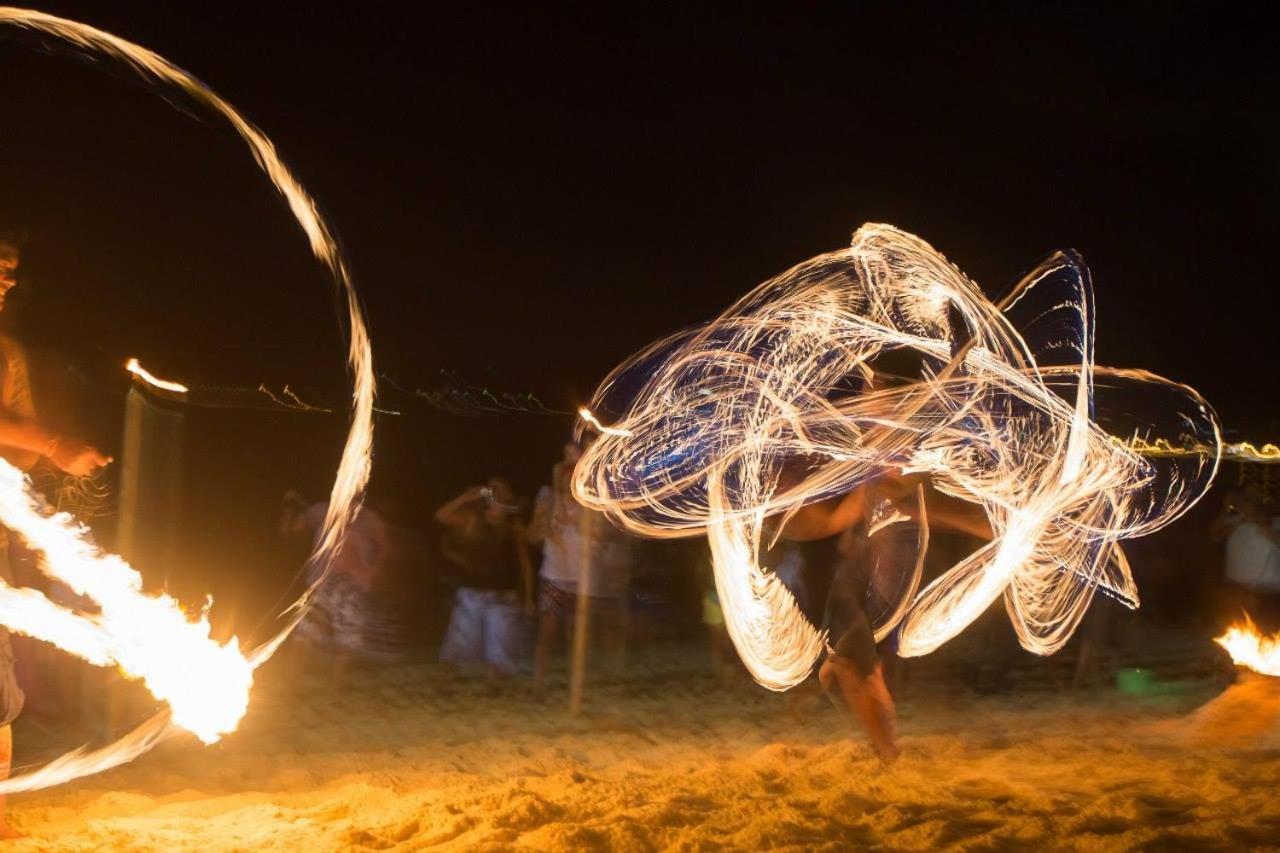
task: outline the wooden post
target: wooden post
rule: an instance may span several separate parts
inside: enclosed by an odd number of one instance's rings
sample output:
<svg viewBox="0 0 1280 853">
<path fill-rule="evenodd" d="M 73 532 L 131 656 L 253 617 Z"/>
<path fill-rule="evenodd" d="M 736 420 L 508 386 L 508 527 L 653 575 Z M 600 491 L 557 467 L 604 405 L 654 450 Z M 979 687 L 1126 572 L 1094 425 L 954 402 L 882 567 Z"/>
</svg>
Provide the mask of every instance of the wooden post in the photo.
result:
<svg viewBox="0 0 1280 853">
<path fill-rule="evenodd" d="M 171 574 L 177 561 L 183 463 L 184 425 L 183 397 L 144 389 L 135 381 L 126 398 L 115 550 L 140 572 L 148 589 L 163 588 L 181 597 L 181 586 L 187 578 Z M 114 689 L 119 679 L 113 674 L 95 670 L 85 675 L 85 694 L 102 696 L 101 715 L 96 721 L 103 733 L 116 732 L 132 712 L 123 705 L 121 691 Z M 95 703 L 86 703 L 86 710 Z"/>
<path fill-rule="evenodd" d="M 594 575 L 592 561 L 596 514 L 585 507 L 580 507 L 578 530 L 580 554 L 570 684 L 570 713 L 575 716 L 581 713 L 589 635 L 591 582 Z"/>
<path fill-rule="evenodd" d="M 116 544 L 114 549 L 143 574 L 148 586 L 172 588 L 183 580 L 170 574 L 178 554 L 178 530 L 181 514 L 181 489 L 183 466 L 184 413 L 181 402 L 157 399 L 134 383 L 126 399 Z"/>
</svg>

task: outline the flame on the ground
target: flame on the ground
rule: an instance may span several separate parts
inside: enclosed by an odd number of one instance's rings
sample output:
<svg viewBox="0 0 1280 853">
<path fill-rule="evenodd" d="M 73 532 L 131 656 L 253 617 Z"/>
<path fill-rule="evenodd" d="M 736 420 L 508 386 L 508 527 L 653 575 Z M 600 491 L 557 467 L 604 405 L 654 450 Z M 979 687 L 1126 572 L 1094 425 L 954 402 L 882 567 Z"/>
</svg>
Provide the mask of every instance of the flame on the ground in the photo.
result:
<svg viewBox="0 0 1280 853">
<path fill-rule="evenodd" d="M 1265 675 L 1280 677 L 1280 632 L 1267 636 L 1260 631 L 1246 612 L 1242 622 L 1231 625 L 1222 636 L 1215 638 L 1215 642 L 1227 650 L 1236 665 L 1245 667 Z"/>
<path fill-rule="evenodd" d="M 159 389 L 185 395 L 189 390 L 187 386 L 173 381 L 158 378 L 142 367 L 137 358 L 130 358 L 126 364 L 126 370 L 146 383 Z"/>
</svg>

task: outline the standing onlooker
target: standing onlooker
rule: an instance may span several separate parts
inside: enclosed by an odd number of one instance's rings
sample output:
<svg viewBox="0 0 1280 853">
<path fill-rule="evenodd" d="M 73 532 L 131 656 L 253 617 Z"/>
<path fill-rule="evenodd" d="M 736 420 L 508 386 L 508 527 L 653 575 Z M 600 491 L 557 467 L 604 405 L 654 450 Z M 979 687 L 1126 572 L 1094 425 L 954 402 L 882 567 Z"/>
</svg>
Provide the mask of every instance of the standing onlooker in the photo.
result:
<svg viewBox="0 0 1280 853">
<path fill-rule="evenodd" d="M 42 458 L 47 458 L 61 470 L 74 476 L 85 476 L 111 461 L 85 442 L 52 432 L 38 421 L 32 398 L 25 351 L 21 344 L 6 335 L 0 335 L 0 456 L 17 468 L 28 470 Z M 24 695 L 16 680 L 14 655 L 8 631 L 0 627 L 0 779 L 8 778 L 12 752 L 11 724 L 23 709 Z M 15 235 L 0 231 L 0 311 L 7 294 L 17 283 L 16 277 L 20 262 L 19 241 Z M 12 583 L 7 529 L 0 528 L 0 579 Z M 0 839 L 17 837 L 18 833 L 8 827 L 4 817 L 5 798 L 0 794 Z"/>
<path fill-rule="evenodd" d="M 352 521 L 341 544 L 331 560 L 328 576 L 314 594 L 311 609 L 295 631 L 298 641 L 330 657 L 331 684 L 338 686 L 344 677 L 351 658 L 365 651 L 368 631 L 375 609 L 372 592 L 390 552 L 389 528 L 382 516 L 369 506 L 364 506 Z M 315 548 L 322 534 L 328 507 L 328 501 L 308 505 L 296 492 L 286 494 L 281 530 L 286 536 L 307 535 Z M 308 566 L 305 581 L 308 586 L 319 577 L 322 566 L 313 563 Z"/>
<path fill-rule="evenodd" d="M 1215 540 L 1226 540 L 1225 567 L 1226 587 L 1234 609 L 1245 609 L 1263 631 L 1280 630 L 1280 520 L 1271 512 L 1264 499 L 1246 490 L 1237 490 L 1229 493 L 1219 514 L 1212 524 L 1211 534 Z"/>
<path fill-rule="evenodd" d="M 543 686 L 557 632 L 567 634 L 579 607 L 578 597 L 583 595 L 593 614 L 600 617 L 601 634 L 620 668 L 625 652 L 630 578 L 631 551 L 629 538 L 611 525 L 601 513 L 585 509 L 572 497 L 571 486 L 573 469 L 582 453 L 582 447 L 572 441 L 564 446 L 562 459 L 553 466 L 550 486 L 540 489 L 529 531 L 529 539 L 532 544 L 543 543 L 543 559 L 540 571 L 539 626 L 535 657 L 535 681 Z"/>
<path fill-rule="evenodd" d="M 463 572 L 441 652 L 441 660 L 450 665 L 485 662 L 491 677 L 513 674 L 517 669 L 518 646 L 521 603 L 527 613 L 533 613 L 533 572 L 525 541 L 525 532 L 514 494 L 504 479 L 492 477 L 486 486 L 469 489 L 437 510 L 435 519 L 451 529 Z"/>
</svg>

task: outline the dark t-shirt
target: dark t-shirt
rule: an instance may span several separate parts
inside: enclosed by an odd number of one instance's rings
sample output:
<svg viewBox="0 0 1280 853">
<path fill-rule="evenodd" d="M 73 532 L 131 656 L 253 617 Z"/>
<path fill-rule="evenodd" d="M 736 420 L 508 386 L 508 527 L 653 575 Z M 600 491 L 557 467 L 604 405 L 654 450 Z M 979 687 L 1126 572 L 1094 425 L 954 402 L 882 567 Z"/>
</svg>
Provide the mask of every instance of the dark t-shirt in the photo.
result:
<svg viewBox="0 0 1280 853">
<path fill-rule="evenodd" d="M 470 588 L 492 590 L 519 590 L 522 584 L 521 569 L 513 525 L 505 521 L 495 526 L 481 517 L 474 522 L 466 532 L 461 543 L 461 549 L 464 555 L 464 585 Z"/>
</svg>

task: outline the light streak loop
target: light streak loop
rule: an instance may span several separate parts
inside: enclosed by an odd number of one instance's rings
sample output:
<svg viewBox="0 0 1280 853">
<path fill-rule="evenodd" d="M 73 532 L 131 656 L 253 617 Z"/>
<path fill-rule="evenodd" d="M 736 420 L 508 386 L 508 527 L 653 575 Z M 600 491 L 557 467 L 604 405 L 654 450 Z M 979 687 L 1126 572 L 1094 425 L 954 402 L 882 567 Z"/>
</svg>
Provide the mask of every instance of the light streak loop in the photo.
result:
<svg viewBox="0 0 1280 853">
<path fill-rule="evenodd" d="M 870 224 L 858 230 L 848 248 L 811 259 L 758 287 L 710 323 L 652 344 L 612 372 L 594 396 L 589 411 L 621 414 L 584 454 L 574 473 L 574 495 L 634 534 L 661 537 L 708 534 L 727 628 L 748 668 L 764 686 L 782 690 L 806 678 L 825 644 L 825 634 L 806 620 L 785 588 L 758 563 L 764 521 L 889 476 L 927 475 L 936 491 L 981 507 L 995 536 L 991 541 L 918 592 L 908 577 L 874 629 L 879 637 L 900 626 L 899 654 L 923 655 L 952 638 L 1001 597 L 1023 647 L 1043 655 L 1064 645 L 1099 588 L 1134 608 L 1139 600 L 1120 541 L 1157 530 L 1182 514 L 1206 492 L 1221 459 L 1220 429 L 1211 408 L 1192 389 L 1145 372 L 1095 366 L 1093 288 L 1085 265 L 1073 252 L 1049 256 L 997 304 L 924 241 L 889 226 Z M 1177 435 L 1182 454 L 1155 458 L 1112 440 L 1137 429 Z M 904 561 L 900 571 L 919 571 L 919 561 Z"/>
<path fill-rule="evenodd" d="M 171 88 L 231 125 L 287 205 L 347 309 L 347 359 L 353 382 L 352 415 L 325 518 L 310 561 L 324 568 L 314 582 L 286 612 L 279 632 L 243 657 L 235 643 L 200 642 L 208 623 L 187 620 L 168 596 L 142 593 L 128 564 L 108 555 L 85 556 L 91 546 L 72 518 L 35 512 L 25 480 L 0 468 L 0 521 L 42 552 L 45 573 L 88 591 L 103 607 L 101 619 L 71 623 L 39 594 L 29 590 L 0 591 L 9 608 L 2 620 L 14 628 L 68 647 L 85 659 L 105 665 L 113 663 L 144 681 L 167 706 L 120 741 L 92 752 L 75 751 L 38 770 L 0 782 L 0 794 L 49 786 L 129 762 L 172 734 L 175 726 L 190 725 L 206 742 L 235 726 L 231 722 L 201 723 L 188 711 L 203 702 L 212 707 L 247 704 L 247 675 L 269 658 L 308 611 L 311 597 L 326 578 L 334 556 L 361 504 L 371 465 L 375 379 L 370 343 L 362 309 L 345 257 L 313 201 L 279 157 L 272 142 L 229 103 L 190 74 L 150 50 L 89 25 L 37 11 L 0 6 L 0 24 L 53 36 L 91 57 L 122 63 L 155 87 Z M 109 629 L 108 602 L 121 601 L 121 612 L 149 615 L 147 624 Z M 131 659 L 186 654 L 186 676 L 162 663 L 133 669 Z M 110 569 L 91 582 L 85 577 L 87 564 Z"/>
</svg>

